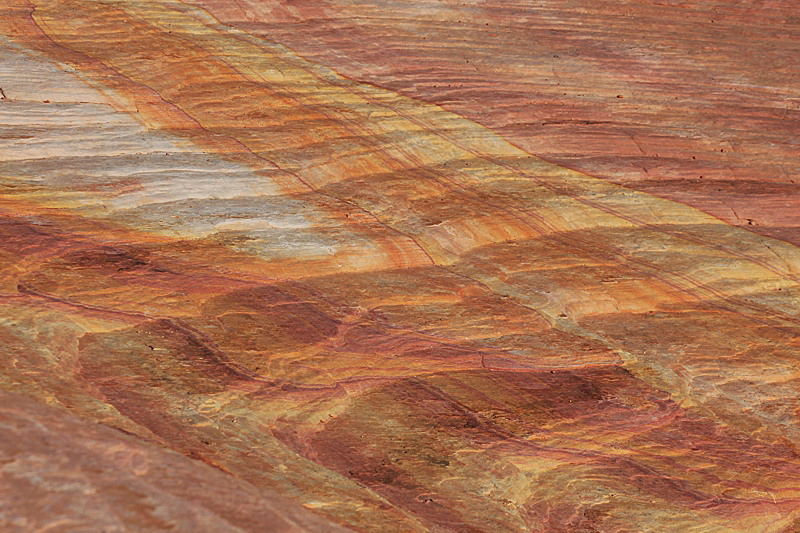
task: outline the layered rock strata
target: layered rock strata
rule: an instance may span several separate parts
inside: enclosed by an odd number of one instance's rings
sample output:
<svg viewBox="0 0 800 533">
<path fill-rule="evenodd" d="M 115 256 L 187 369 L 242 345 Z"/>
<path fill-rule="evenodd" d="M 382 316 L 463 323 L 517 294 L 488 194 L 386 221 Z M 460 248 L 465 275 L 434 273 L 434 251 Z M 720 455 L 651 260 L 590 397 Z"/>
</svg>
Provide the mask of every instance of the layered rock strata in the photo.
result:
<svg viewBox="0 0 800 533">
<path fill-rule="evenodd" d="M 688 18 L 719 13 L 714 5 L 581 2 L 433 4 L 370 3 L 5 0 L 0 5 L 0 337 L 3 505 L 0 523 L 7 530 L 506 532 L 527 531 L 794 531 L 800 523 L 799 251 L 796 226 L 797 123 L 793 71 L 783 58 L 797 45 L 797 10 L 787 3 L 741 3 L 710 21 Z M 745 61 L 733 62 L 742 46 L 754 47 Z"/>
</svg>

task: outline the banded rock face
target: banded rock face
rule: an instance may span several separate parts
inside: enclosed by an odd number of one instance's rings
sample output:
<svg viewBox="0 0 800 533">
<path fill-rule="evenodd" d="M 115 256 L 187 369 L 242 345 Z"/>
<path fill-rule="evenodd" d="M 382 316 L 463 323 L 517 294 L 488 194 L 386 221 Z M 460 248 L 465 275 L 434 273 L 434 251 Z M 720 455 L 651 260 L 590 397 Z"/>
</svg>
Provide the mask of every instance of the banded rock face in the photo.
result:
<svg viewBox="0 0 800 533">
<path fill-rule="evenodd" d="M 4 0 L 0 7 L 0 344 L 4 430 L 1 525 L 9 531 L 479 531 L 794 531 L 800 523 L 799 242 L 797 230 L 797 74 L 790 59 L 797 47 L 800 12 L 789 2 L 714 4 L 629 2 L 449 3 Z"/>
</svg>

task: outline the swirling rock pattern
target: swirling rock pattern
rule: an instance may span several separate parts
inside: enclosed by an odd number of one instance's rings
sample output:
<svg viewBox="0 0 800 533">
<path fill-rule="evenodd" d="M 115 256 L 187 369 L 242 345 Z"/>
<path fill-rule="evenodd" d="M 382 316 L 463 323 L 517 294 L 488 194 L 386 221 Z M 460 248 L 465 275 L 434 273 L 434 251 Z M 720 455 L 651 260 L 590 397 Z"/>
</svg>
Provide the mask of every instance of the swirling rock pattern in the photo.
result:
<svg viewBox="0 0 800 533">
<path fill-rule="evenodd" d="M 177 0 L 0 0 L 0 97 L 0 451 L 0 528 L 5 531 L 788 532 L 800 530 L 800 221 L 799 86 L 794 61 L 800 44 L 800 9 L 789 1 L 691 2 L 609 1 L 469 2 Z"/>
</svg>

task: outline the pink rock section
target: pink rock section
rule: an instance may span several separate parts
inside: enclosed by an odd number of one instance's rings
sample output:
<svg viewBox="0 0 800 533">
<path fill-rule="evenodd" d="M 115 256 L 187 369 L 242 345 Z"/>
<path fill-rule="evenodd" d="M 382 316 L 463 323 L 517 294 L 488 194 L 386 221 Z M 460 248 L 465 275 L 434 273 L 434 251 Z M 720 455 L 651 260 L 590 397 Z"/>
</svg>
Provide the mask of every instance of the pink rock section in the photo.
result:
<svg viewBox="0 0 800 533">
<path fill-rule="evenodd" d="M 604 179 L 696 207 L 726 222 L 762 234 L 800 244 L 800 76 L 794 59 L 800 52 L 800 8 L 796 2 L 782 0 L 721 2 L 609 0 L 518 2 L 470 1 L 403 2 L 360 0 L 305 2 L 234 0 L 197 0 L 223 21 L 271 41 L 283 43 L 306 58 L 329 65 L 342 74 L 439 105 L 485 125 L 532 154 Z"/>
<path fill-rule="evenodd" d="M 214 531 L 222 533 L 274 531 L 284 533 L 344 533 L 348 530 L 331 523 L 277 494 L 258 489 L 217 469 L 112 429 L 76 418 L 22 395 L 0 392 L 0 419 L 5 435 L 0 441 L 0 452 L 3 460 L 0 469 L 1 523 L 5 531 L 159 531 L 182 532 Z"/>
</svg>

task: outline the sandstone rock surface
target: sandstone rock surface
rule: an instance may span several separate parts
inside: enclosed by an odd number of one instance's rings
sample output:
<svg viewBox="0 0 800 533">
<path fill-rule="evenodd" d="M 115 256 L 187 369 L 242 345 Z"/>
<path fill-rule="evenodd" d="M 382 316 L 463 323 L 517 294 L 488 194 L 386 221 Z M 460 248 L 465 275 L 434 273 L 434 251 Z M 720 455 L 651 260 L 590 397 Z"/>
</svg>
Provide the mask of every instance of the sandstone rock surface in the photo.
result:
<svg viewBox="0 0 800 533">
<path fill-rule="evenodd" d="M 795 60 L 800 42 L 800 8 L 788 1 L 690 2 L 552 0 L 536 2 L 229 0 L 0 0 L 0 390 L 0 530 L 11 531 L 687 532 L 791 532 L 800 529 L 800 193 L 800 88 Z"/>
</svg>

